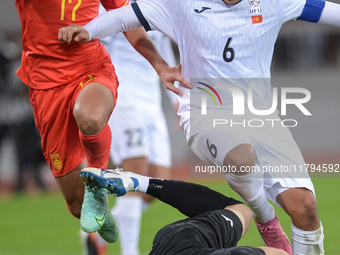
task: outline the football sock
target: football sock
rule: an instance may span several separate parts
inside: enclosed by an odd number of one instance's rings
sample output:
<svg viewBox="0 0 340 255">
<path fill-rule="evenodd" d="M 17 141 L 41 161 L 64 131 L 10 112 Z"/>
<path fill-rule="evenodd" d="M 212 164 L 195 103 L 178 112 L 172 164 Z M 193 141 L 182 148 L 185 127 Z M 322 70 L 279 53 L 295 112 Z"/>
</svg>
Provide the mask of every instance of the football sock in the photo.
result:
<svg viewBox="0 0 340 255">
<path fill-rule="evenodd" d="M 110 128 L 108 124 L 97 134 L 91 135 L 86 135 L 82 134 L 79 129 L 79 136 L 85 152 L 87 160 L 88 167 L 95 167 L 105 169 L 107 166 L 110 153 L 111 143 L 112 137 Z"/>
<path fill-rule="evenodd" d="M 265 223 L 275 218 L 275 211 L 272 205 L 268 202 L 263 185 L 263 177 L 262 173 L 256 172 L 252 172 L 244 175 L 238 175 L 231 173 L 226 174 L 226 179 L 230 187 L 239 194 L 248 206 L 252 209 L 254 217 L 258 222 Z"/>
<path fill-rule="evenodd" d="M 142 211 L 143 213 L 149 209 L 150 205 L 150 203 L 143 200 L 142 205 Z"/>
<path fill-rule="evenodd" d="M 253 211 L 253 215 L 257 222 L 266 223 L 274 219 L 275 217 L 275 210 L 273 206 L 269 203 L 267 199 L 264 191 L 263 190 L 262 198 L 263 198 L 262 202 L 259 206 L 255 206 L 251 207 L 252 211 Z M 251 202 L 248 203 L 251 204 Z"/>
<path fill-rule="evenodd" d="M 88 234 L 90 239 L 91 239 L 92 244 L 96 245 L 95 246 L 95 253 L 91 253 L 91 251 L 90 251 L 86 254 L 90 255 L 91 254 L 102 255 L 107 253 L 106 250 L 107 242 L 100 236 L 98 232 L 94 232 L 90 233 L 85 233 Z M 92 247 L 87 247 L 90 248 Z"/>
<path fill-rule="evenodd" d="M 314 231 L 307 231 L 296 228 L 292 223 L 292 231 L 291 235 L 292 239 L 292 246 L 293 254 L 296 255 L 306 255 L 304 254 L 313 255 L 323 255 L 324 253 L 324 249 L 323 242 L 324 238 L 323 229 L 322 223 L 320 227 L 320 228 Z"/>
<path fill-rule="evenodd" d="M 141 193 L 146 193 L 149 185 L 149 181 L 151 177 L 149 177 L 141 175 L 131 172 L 125 172 L 127 176 L 131 178 L 131 177 L 137 179 L 138 181 L 138 185 L 135 190 Z"/>
<path fill-rule="evenodd" d="M 238 204 L 242 204 L 242 202 L 233 199 L 225 196 L 204 186 L 192 183 L 185 182 L 172 180 L 167 180 L 157 179 L 151 178 L 147 192 L 150 195 L 176 208 L 186 216 L 191 217 L 208 211 L 222 209 L 230 205 Z"/>
<path fill-rule="evenodd" d="M 86 255 L 94 255 L 92 254 L 101 255 L 106 254 L 106 246 L 107 244 L 98 233 L 98 232 L 87 233 L 82 230 L 80 230 L 80 235 L 82 244 L 83 254 Z M 104 243 L 103 245 L 100 243 Z"/>
<path fill-rule="evenodd" d="M 126 196 L 124 197 L 119 197 L 116 199 L 116 203 L 114 207 L 111 211 L 113 215 L 115 215 L 119 228 L 120 235 L 121 255 L 139 255 L 139 241 L 140 231 L 142 212 L 142 207 L 143 199 L 139 196 Z"/>
</svg>

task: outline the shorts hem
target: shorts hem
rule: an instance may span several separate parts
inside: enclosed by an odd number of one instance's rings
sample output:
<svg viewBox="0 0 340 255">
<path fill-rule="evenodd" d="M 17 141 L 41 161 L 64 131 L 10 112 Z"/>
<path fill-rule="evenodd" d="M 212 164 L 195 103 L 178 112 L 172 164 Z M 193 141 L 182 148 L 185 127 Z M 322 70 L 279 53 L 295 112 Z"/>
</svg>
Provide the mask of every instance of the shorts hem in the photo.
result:
<svg viewBox="0 0 340 255">
<path fill-rule="evenodd" d="M 65 169 L 61 172 L 57 171 L 53 171 L 51 170 L 53 176 L 57 178 L 62 177 L 70 173 L 71 172 L 84 161 L 85 157 L 83 157 L 80 161 L 79 163 L 73 164 L 69 167 L 71 169 L 69 170 L 65 170 Z"/>
</svg>

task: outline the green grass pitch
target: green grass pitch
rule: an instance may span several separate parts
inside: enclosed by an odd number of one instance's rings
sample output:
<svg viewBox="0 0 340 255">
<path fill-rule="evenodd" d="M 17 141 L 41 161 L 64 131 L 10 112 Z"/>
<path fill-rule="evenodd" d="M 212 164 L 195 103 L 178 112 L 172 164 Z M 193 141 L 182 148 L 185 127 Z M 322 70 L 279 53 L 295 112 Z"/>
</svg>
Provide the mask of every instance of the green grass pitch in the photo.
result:
<svg viewBox="0 0 340 255">
<path fill-rule="evenodd" d="M 17 197 L 5 196 L 0 196 L 0 255 L 57 255 L 82 254 L 81 245 L 79 235 L 79 221 L 69 214 L 61 194 L 58 192 L 39 195 L 34 195 Z M 340 204 L 339 191 L 340 179 L 320 179 L 313 180 L 317 193 L 318 205 L 319 213 L 323 223 L 325 238 L 325 253 L 328 255 L 336 255 L 340 254 L 339 236 L 340 224 Z M 153 238 L 157 231 L 163 226 L 176 220 L 184 218 L 178 211 L 158 201 L 156 201 L 143 216 L 142 227 L 142 232 L 140 241 L 141 255 L 148 254 L 151 248 Z M 229 196 L 238 197 L 228 186 L 226 182 L 222 180 L 211 180 L 205 181 L 201 180 L 200 183 L 225 194 Z M 239 245 L 259 246 L 263 245 L 254 223 L 252 223 L 249 231 Z M 288 217 L 282 209 L 276 208 L 278 214 L 282 225 L 288 235 L 290 235 L 290 221 Z M 109 245 L 108 250 L 108 254 L 119 255 L 119 242 Z M 114 197 L 109 202 L 114 204 Z"/>
</svg>

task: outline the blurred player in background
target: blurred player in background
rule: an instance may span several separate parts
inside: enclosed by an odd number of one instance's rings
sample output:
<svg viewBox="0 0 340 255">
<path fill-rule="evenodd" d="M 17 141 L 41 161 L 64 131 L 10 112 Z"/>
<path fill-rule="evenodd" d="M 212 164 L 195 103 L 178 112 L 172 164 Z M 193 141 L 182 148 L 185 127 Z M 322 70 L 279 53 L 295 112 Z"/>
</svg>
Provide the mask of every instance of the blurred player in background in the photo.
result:
<svg viewBox="0 0 340 255">
<path fill-rule="evenodd" d="M 97 16 L 99 7 L 99 0 L 82 2 L 59 0 L 49 1 L 27 0 L 15 0 L 16 5 L 22 27 L 22 62 L 17 74 L 26 85 L 30 87 L 30 100 L 34 110 L 35 123 L 41 135 L 43 153 L 60 188 L 70 211 L 75 217 L 79 218 L 83 230 L 89 232 L 98 231 L 107 242 L 114 242 L 118 235 L 118 229 L 114 218 L 110 212 L 107 203 L 107 193 L 105 189 L 91 191 L 86 187 L 84 195 L 84 185 L 79 175 L 81 169 L 87 166 L 107 167 L 111 144 L 111 131 L 107 122 L 116 102 L 118 82 L 110 57 L 98 40 L 93 40 L 87 44 L 72 42 L 68 44 L 61 44 L 58 38 L 58 30 L 62 27 L 74 23 L 84 25 Z M 143 28 L 125 33 L 129 41 L 141 54 L 147 58 L 160 76 L 164 84 L 169 87 L 173 87 L 173 77 L 180 77 L 179 68 L 170 68 L 160 55 Z M 108 9 L 115 9 L 128 4 L 128 0 L 118 0 L 114 1 L 102 0 L 102 4 Z"/>
<path fill-rule="evenodd" d="M 129 43 L 122 33 L 101 40 L 111 57 L 120 85 L 118 91 L 119 96 L 116 107 L 109 120 L 109 125 L 116 139 L 112 139 L 111 158 L 115 166 L 122 166 L 124 170 L 158 178 L 170 179 L 171 153 L 170 144 L 166 122 L 162 107 L 162 101 L 159 77 L 152 67 Z M 147 208 L 153 197 L 139 193 L 130 193 L 126 196 L 117 198 L 115 206 L 111 211 L 118 223 L 120 235 L 121 255 L 139 255 L 139 238 L 142 214 Z M 171 67 L 175 65 L 175 58 L 170 39 L 159 32 L 152 31 L 148 33 L 163 57 Z M 83 246 L 87 255 L 105 254 L 107 243 L 95 233 L 89 235 L 82 231 Z M 168 92 L 170 99 L 174 106 L 177 102 L 174 93 Z"/>
<path fill-rule="evenodd" d="M 94 168 L 85 168 L 80 172 L 86 183 L 96 189 L 104 184 L 112 185 L 112 188 L 107 188 L 111 193 L 117 196 L 123 195 L 129 191 L 136 191 L 148 194 L 174 207 L 189 218 L 172 223 L 162 228 L 156 235 L 153 241 L 153 246 L 150 255 L 161 255 L 165 254 L 182 255 L 283 255 L 287 255 L 287 252 L 275 248 L 263 247 L 256 248 L 245 246 L 236 247 L 237 243 L 244 235 L 248 231 L 252 215 L 251 211 L 241 202 L 229 197 L 223 195 L 204 186 L 192 183 L 172 180 L 157 179 L 117 170 L 105 170 Z"/>
<path fill-rule="evenodd" d="M 340 26 L 340 5 L 322 0 L 255 0 L 193 1 L 141 0 L 134 4 L 102 15 L 84 27 L 65 27 L 60 37 L 67 41 L 73 36 L 79 41 L 87 41 L 91 38 L 103 37 L 143 25 L 148 30 L 157 30 L 166 34 L 178 44 L 183 67 L 182 74 L 187 79 L 209 79 L 211 88 L 216 89 L 215 78 L 237 78 L 240 83 L 235 85 L 244 98 L 252 98 L 254 108 L 262 111 L 270 109 L 273 101 L 270 80 L 270 67 L 276 38 L 283 23 L 293 19 Z M 207 117 L 192 119 L 192 110 L 200 110 L 200 102 L 193 105 L 190 101 L 193 92 L 200 96 L 198 89 L 189 91 L 183 87 L 184 96 L 178 99 L 180 107 L 178 112 L 181 117 L 181 125 L 185 132 L 191 149 L 203 160 L 210 165 L 229 166 L 235 167 L 239 172 L 225 174 L 228 183 L 244 200 L 253 212 L 255 221 L 263 239 L 268 246 L 284 249 L 291 254 L 324 254 L 323 240 L 324 240 L 323 228 L 318 214 L 314 186 L 305 167 L 298 176 L 293 172 L 286 172 L 240 171 L 244 167 L 255 168 L 262 165 L 278 167 L 283 166 L 306 166 L 301 152 L 287 127 L 280 125 L 273 129 L 269 123 L 260 128 L 244 129 L 239 127 L 231 129 L 224 128 L 210 129 L 205 128 Z M 282 207 L 291 218 L 293 250 L 287 237 L 280 225 L 273 206 L 268 202 L 267 198 L 271 199 L 275 204 Z M 233 96 L 230 92 L 222 97 L 224 102 L 223 114 L 233 117 Z M 279 114 L 274 112 L 269 118 L 280 120 Z"/>
</svg>

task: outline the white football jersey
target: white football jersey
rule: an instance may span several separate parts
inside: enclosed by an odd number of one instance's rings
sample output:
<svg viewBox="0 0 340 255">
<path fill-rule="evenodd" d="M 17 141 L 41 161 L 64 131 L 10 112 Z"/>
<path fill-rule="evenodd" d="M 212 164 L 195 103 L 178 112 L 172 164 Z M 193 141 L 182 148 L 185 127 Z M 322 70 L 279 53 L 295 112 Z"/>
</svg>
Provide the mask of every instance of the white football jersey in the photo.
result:
<svg viewBox="0 0 340 255">
<path fill-rule="evenodd" d="M 307 0 L 242 0 L 234 5 L 228 5 L 221 0 L 139 0 L 137 10 L 135 5 L 134 10 L 138 18 L 146 29 L 157 30 L 163 32 L 175 41 L 179 48 L 182 67 L 182 76 L 195 87 L 197 85 L 192 83 L 193 79 L 202 78 L 206 79 L 215 78 L 270 78 L 270 69 L 275 42 L 282 24 L 289 20 L 297 18 L 301 15 Z M 258 109 L 267 109 L 271 107 L 272 95 L 270 82 L 242 82 L 237 84 L 246 97 L 250 87 L 253 93 L 253 104 Z M 177 98 L 180 104 L 179 113 L 181 117 L 181 126 L 185 129 L 188 138 L 188 130 L 190 115 L 190 93 L 195 93 L 199 90 L 180 87 L 184 95 Z M 224 97 L 224 104 L 232 105 L 231 94 L 229 99 Z M 216 84 L 210 84 L 213 88 Z"/>
</svg>

